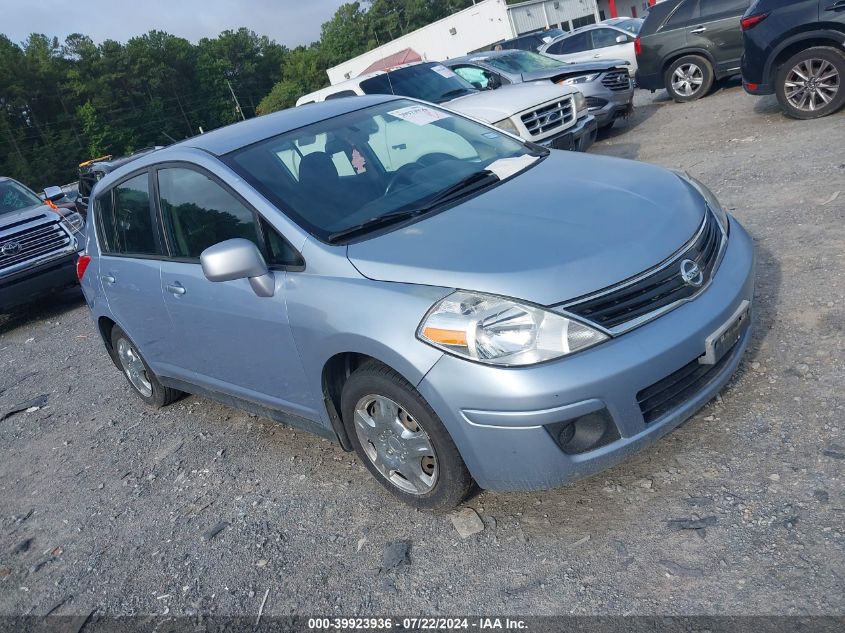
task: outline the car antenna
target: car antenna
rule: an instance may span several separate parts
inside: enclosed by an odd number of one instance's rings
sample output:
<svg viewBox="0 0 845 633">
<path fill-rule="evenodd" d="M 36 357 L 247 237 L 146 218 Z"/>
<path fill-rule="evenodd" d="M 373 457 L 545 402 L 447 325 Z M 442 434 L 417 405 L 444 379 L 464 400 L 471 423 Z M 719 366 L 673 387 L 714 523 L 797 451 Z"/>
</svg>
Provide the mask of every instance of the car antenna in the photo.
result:
<svg viewBox="0 0 845 633">
<path fill-rule="evenodd" d="M 389 70 L 385 70 L 385 71 L 390 89 L 392 95 L 397 96 L 393 88 Z M 377 43 L 377 47 L 381 47 L 378 35 L 376 30 L 374 28 L 374 33 Z"/>
</svg>

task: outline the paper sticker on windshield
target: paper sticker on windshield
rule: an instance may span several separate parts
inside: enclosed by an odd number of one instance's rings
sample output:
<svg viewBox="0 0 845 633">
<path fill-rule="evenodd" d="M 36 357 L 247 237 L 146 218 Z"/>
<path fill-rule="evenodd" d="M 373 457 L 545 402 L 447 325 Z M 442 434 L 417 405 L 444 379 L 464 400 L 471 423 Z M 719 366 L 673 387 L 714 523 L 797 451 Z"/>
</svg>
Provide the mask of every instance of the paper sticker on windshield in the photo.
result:
<svg viewBox="0 0 845 633">
<path fill-rule="evenodd" d="M 442 111 L 433 109 L 423 105 L 415 105 L 391 111 L 388 114 L 400 119 L 407 121 L 420 126 L 428 124 L 443 119 L 449 118 L 450 115 Z"/>
<path fill-rule="evenodd" d="M 455 73 L 450 69 L 442 65 L 438 65 L 432 66 L 431 70 L 446 78 L 450 78 L 455 77 Z"/>
</svg>

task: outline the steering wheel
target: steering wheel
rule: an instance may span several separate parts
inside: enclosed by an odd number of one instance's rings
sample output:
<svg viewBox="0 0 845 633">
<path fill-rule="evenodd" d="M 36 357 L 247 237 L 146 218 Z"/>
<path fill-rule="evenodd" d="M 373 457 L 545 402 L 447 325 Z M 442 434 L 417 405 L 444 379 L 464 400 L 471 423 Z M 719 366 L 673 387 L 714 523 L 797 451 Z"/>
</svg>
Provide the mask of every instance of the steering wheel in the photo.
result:
<svg viewBox="0 0 845 633">
<path fill-rule="evenodd" d="M 404 180 L 409 179 L 412 174 L 420 170 L 434 165 L 445 160 L 455 160 L 455 157 L 449 154 L 441 152 L 432 152 L 421 156 L 415 162 L 404 165 L 395 172 L 388 183 L 385 189 L 385 194 L 391 193 L 398 183 Z"/>
</svg>

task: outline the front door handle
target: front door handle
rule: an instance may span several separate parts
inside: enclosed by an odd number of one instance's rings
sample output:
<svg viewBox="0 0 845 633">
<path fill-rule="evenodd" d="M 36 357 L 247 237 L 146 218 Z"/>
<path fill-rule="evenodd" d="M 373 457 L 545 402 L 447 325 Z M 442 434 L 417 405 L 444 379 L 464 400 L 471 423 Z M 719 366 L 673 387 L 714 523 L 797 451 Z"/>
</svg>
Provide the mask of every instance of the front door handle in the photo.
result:
<svg viewBox="0 0 845 633">
<path fill-rule="evenodd" d="M 693 34 L 696 34 L 706 32 L 708 28 L 704 27 L 700 27 L 696 29 L 689 31 Z"/>
<path fill-rule="evenodd" d="M 105 275 L 101 276 L 102 281 L 109 284 L 113 284 L 116 282 L 116 278 L 112 275 Z"/>
<path fill-rule="evenodd" d="M 166 290 L 171 293 L 175 295 L 183 295 L 186 293 L 186 289 L 178 282 L 173 283 L 175 284 L 166 284 Z"/>
</svg>

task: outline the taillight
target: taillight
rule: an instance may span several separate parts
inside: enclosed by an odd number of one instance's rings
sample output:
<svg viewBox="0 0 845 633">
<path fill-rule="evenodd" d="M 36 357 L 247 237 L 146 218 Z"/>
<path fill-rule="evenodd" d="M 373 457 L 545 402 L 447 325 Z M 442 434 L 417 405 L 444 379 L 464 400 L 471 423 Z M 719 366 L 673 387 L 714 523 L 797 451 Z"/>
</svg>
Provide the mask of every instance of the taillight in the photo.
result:
<svg viewBox="0 0 845 633">
<path fill-rule="evenodd" d="M 741 28 L 745 31 L 749 30 L 754 27 L 760 23 L 768 17 L 769 13 L 764 13 L 755 15 L 740 19 Z"/>
<path fill-rule="evenodd" d="M 636 56 L 640 56 L 642 53 L 642 46 L 641 39 L 638 35 L 635 39 L 634 44 L 634 51 Z"/>
<path fill-rule="evenodd" d="M 91 261 L 91 257 L 83 254 L 78 258 L 76 266 L 76 272 L 79 283 L 83 278 L 87 268 Z"/>
</svg>

